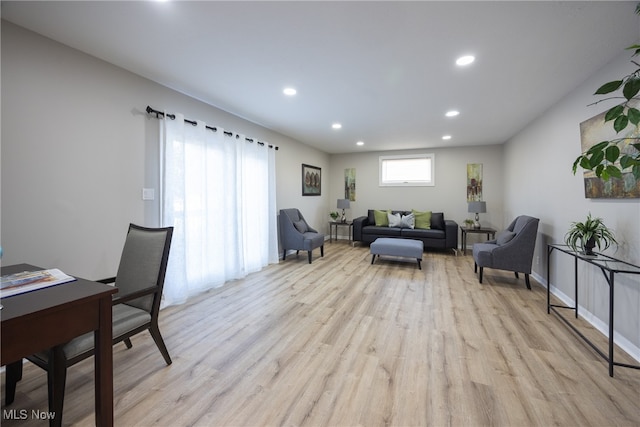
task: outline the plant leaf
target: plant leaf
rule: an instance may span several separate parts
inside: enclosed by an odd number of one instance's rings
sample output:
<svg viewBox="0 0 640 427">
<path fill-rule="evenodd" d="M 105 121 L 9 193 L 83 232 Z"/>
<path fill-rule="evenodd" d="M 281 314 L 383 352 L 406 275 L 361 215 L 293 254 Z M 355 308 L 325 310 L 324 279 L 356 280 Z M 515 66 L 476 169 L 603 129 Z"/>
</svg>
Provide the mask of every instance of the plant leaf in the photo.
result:
<svg viewBox="0 0 640 427">
<path fill-rule="evenodd" d="M 617 178 L 622 178 L 622 173 L 619 168 L 613 165 L 608 165 L 605 169 L 609 176 L 611 176 Z"/>
<path fill-rule="evenodd" d="M 615 119 L 614 124 L 614 130 L 618 133 L 623 130 L 627 126 L 629 121 L 626 115 L 621 115 Z"/>
<path fill-rule="evenodd" d="M 630 107 L 627 112 L 627 116 L 630 122 L 635 125 L 638 126 L 640 123 L 640 110 Z"/>
<path fill-rule="evenodd" d="M 636 161 L 630 156 L 628 155 L 623 155 L 620 159 L 620 165 L 623 170 L 634 165 Z"/>
<path fill-rule="evenodd" d="M 598 152 L 603 150 L 604 148 L 610 144 L 610 141 L 602 141 L 594 145 L 588 150 L 585 152 L 588 154 L 594 154 Z"/>
<path fill-rule="evenodd" d="M 598 89 L 594 94 L 596 95 L 601 94 L 606 94 L 612 92 L 616 90 L 622 85 L 623 81 L 621 80 L 615 80 L 617 81 L 613 81 L 606 83 L 599 88 Z"/>
<path fill-rule="evenodd" d="M 636 95 L 640 92 L 640 78 L 636 77 L 633 77 L 628 79 L 623 88 L 623 94 L 627 100 L 630 100 Z"/>
<path fill-rule="evenodd" d="M 596 175 L 596 176 L 600 178 L 604 170 L 604 165 L 600 164 L 598 164 L 595 169 L 594 171 Z"/>
<path fill-rule="evenodd" d="M 637 181 L 639 178 L 640 180 L 640 165 L 638 164 L 632 168 L 632 172 Z"/>
<path fill-rule="evenodd" d="M 603 150 L 593 154 L 589 160 L 590 168 L 591 169 L 599 165 L 604 159 L 604 154 Z"/>
<path fill-rule="evenodd" d="M 617 118 L 624 112 L 624 108 L 623 105 L 618 105 L 614 107 L 613 107 L 606 112 L 605 117 L 605 122 L 616 119 Z"/>
<path fill-rule="evenodd" d="M 574 175 L 576 174 L 577 170 L 577 168 L 579 164 L 582 159 L 583 156 L 579 156 L 574 162 L 572 166 L 572 170 Z"/>
<path fill-rule="evenodd" d="M 610 145 L 605 151 L 605 156 L 606 160 L 612 163 L 615 163 L 618 159 L 620 155 L 620 149 L 615 145 Z"/>
</svg>

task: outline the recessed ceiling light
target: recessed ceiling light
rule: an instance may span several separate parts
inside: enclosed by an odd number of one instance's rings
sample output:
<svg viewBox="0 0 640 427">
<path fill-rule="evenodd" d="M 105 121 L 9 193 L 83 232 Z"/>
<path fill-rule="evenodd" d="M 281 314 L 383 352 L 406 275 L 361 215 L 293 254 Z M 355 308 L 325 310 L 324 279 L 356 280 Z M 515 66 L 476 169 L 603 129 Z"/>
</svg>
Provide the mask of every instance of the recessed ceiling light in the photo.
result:
<svg viewBox="0 0 640 427">
<path fill-rule="evenodd" d="M 461 57 L 456 60 L 456 64 L 460 66 L 465 66 L 470 64 L 474 62 L 475 58 L 475 57 L 471 55 L 467 55 Z"/>
<path fill-rule="evenodd" d="M 460 114 L 460 112 L 456 110 L 453 110 L 446 112 L 446 116 L 449 117 L 454 117 Z"/>
<path fill-rule="evenodd" d="M 339 123 L 333 123 L 332 126 L 333 129 L 341 129 L 342 127 L 343 126 Z"/>
<path fill-rule="evenodd" d="M 362 141 L 359 141 L 355 143 L 357 144 L 355 145 L 362 146 L 364 145 L 364 142 Z"/>
<path fill-rule="evenodd" d="M 450 135 L 445 135 L 441 137 L 443 138 L 441 139 L 445 140 L 449 140 L 453 137 Z"/>
<path fill-rule="evenodd" d="M 296 95 L 297 92 L 295 88 L 288 87 L 283 90 L 283 93 L 288 96 L 292 96 Z"/>
</svg>

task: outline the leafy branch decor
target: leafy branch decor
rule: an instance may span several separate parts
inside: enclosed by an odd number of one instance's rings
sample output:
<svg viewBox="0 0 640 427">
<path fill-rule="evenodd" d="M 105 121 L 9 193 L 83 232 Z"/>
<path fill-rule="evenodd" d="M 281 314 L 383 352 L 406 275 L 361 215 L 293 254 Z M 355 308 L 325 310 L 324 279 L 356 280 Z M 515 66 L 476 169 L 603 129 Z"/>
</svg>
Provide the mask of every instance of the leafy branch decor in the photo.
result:
<svg viewBox="0 0 640 427">
<path fill-rule="evenodd" d="M 565 243 L 576 252 L 582 251 L 586 255 L 593 255 L 593 248 L 597 246 L 599 250 L 605 250 L 617 242 L 613 233 L 603 222 L 602 218 L 593 218 L 589 212 L 586 221 L 582 222 L 573 222 L 570 227 L 565 236 Z"/>
<path fill-rule="evenodd" d="M 597 177 L 605 181 L 615 178 L 623 179 L 623 173 L 631 173 L 636 180 L 640 180 L 640 111 L 637 107 L 640 103 L 640 65 L 637 61 L 631 60 L 638 68 L 633 72 L 619 80 L 608 82 L 598 88 L 594 95 L 611 95 L 589 105 L 594 105 L 607 100 L 622 99 L 622 103 L 611 108 L 607 111 L 604 117 L 605 122 L 613 122 L 613 128 L 617 134 L 626 129 L 629 124 L 636 127 L 626 136 L 602 141 L 594 145 L 577 157 L 573 164 L 572 170 L 575 176 L 578 166 L 586 170 L 593 171 Z M 633 57 L 640 55 L 640 45 L 636 44 L 627 48 L 627 50 L 634 50 Z M 635 13 L 640 15 L 640 2 L 636 7 Z M 613 94 L 621 89 L 622 94 Z"/>
</svg>

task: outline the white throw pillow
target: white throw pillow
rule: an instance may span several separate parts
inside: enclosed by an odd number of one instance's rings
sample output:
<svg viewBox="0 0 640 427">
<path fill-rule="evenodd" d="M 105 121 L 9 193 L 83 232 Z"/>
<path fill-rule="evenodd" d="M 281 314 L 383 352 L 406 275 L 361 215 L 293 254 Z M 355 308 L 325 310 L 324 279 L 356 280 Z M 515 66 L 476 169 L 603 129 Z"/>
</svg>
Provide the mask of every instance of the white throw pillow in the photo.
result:
<svg viewBox="0 0 640 427">
<path fill-rule="evenodd" d="M 398 214 L 392 214 L 391 212 L 387 212 L 389 227 L 400 227 L 401 221 L 401 216 L 398 212 Z"/>
<path fill-rule="evenodd" d="M 388 212 L 389 227 L 409 228 L 413 229 L 415 225 L 415 216 L 412 214 L 402 216 L 398 213 L 394 214 Z"/>
</svg>

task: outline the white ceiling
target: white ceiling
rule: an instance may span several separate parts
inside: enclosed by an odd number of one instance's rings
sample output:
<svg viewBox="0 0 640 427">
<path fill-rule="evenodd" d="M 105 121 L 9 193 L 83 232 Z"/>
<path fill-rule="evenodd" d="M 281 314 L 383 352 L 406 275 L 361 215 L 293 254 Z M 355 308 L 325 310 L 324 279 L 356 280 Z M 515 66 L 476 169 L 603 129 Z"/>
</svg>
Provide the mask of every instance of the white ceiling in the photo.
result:
<svg viewBox="0 0 640 427">
<path fill-rule="evenodd" d="M 640 18 L 633 12 L 638 1 L 618 2 L 508 2 L 504 1 L 438 2 L 425 1 L 277 2 L 270 1 L 68 2 L 24 2 L 2 1 L 2 18 L 329 153 L 478 145 L 503 143 L 626 48 L 640 39 Z M 455 66 L 456 57 L 471 53 L 478 58 L 470 67 L 462 68 Z M 295 87 L 299 93 L 292 99 L 281 94 L 285 86 Z M 460 110 L 460 116 L 446 119 L 445 112 L 450 109 Z M 172 105 L 151 105 L 155 108 L 172 111 Z M 339 130 L 332 130 L 331 123 L 338 121 L 344 126 Z M 450 141 L 441 140 L 444 134 L 453 135 Z M 366 143 L 360 148 L 354 144 L 360 139 Z"/>
</svg>

